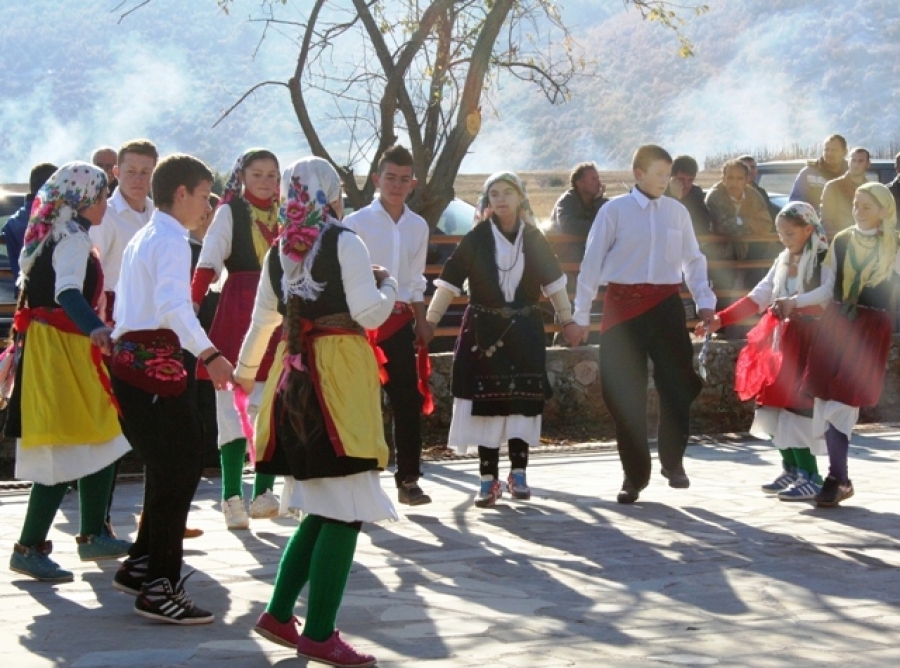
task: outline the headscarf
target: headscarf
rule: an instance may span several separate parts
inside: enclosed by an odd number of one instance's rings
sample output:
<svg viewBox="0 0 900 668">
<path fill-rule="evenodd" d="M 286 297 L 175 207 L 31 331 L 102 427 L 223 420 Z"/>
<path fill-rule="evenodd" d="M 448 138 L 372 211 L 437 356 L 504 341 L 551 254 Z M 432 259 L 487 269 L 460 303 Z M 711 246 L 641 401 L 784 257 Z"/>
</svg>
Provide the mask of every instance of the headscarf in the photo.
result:
<svg viewBox="0 0 900 668">
<path fill-rule="evenodd" d="M 866 236 L 861 234 L 855 226 L 850 228 L 848 232 L 850 236 L 844 261 L 843 272 L 842 300 L 848 303 L 848 312 L 854 310 L 859 294 L 864 287 L 877 285 L 887 280 L 892 276 L 894 260 L 898 249 L 896 203 L 890 190 L 883 184 L 876 182 L 869 182 L 857 188 L 857 193 L 863 192 L 873 197 L 884 213 L 879 233 L 876 237 L 875 257 L 867 260 L 873 252 L 872 243 L 866 243 Z"/>
<path fill-rule="evenodd" d="M 482 193 L 476 206 L 475 217 L 476 224 L 486 219 L 485 212 L 489 205 L 489 191 L 492 186 L 498 182 L 502 181 L 511 184 L 517 191 L 522 199 L 519 208 L 518 217 L 528 224 L 535 225 L 535 217 L 528 198 L 524 182 L 514 172 L 496 172 L 488 177 L 484 184 Z"/>
<path fill-rule="evenodd" d="M 255 148 L 247 151 L 238 157 L 233 167 L 228 180 L 225 185 L 219 204 L 220 207 L 228 203 L 237 196 L 242 196 L 244 188 L 241 176 L 245 166 L 250 164 L 258 159 L 271 159 L 278 165 L 277 157 L 270 150 L 259 148 Z M 279 195 L 276 193 L 276 201 Z"/>
<path fill-rule="evenodd" d="M 779 211 L 776 220 L 782 217 L 792 220 L 798 221 L 803 224 L 814 228 L 803 249 L 797 269 L 797 276 L 802 278 L 802 285 L 806 286 L 810 284 L 818 262 L 819 253 L 829 247 L 827 236 L 814 207 L 803 201 L 791 201 Z M 786 247 L 779 256 L 774 282 L 776 296 L 786 295 L 786 285 L 790 256 L 790 252 Z"/>
<path fill-rule="evenodd" d="M 90 250 L 92 244 L 86 231 L 75 219 L 81 211 L 97 203 L 107 187 L 107 177 L 103 170 L 85 162 L 71 162 L 60 167 L 42 186 L 35 197 L 24 238 L 24 243 L 20 258 L 20 274 L 16 284 L 22 288 L 37 258 L 49 239 L 57 242 L 66 237 L 72 236 L 82 240 Z"/>
<path fill-rule="evenodd" d="M 341 183 L 337 172 L 326 160 L 316 157 L 308 157 L 297 161 L 283 172 L 281 188 L 282 198 L 280 213 L 283 229 L 280 242 L 280 260 L 284 271 L 283 286 L 285 299 L 294 294 L 305 300 L 315 300 L 325 285 L 313 281 L 310 272 L 320 246 L 320 235 L 327 225 L 338 223 L 328 204 L 341 198 Z"/>
</svg>

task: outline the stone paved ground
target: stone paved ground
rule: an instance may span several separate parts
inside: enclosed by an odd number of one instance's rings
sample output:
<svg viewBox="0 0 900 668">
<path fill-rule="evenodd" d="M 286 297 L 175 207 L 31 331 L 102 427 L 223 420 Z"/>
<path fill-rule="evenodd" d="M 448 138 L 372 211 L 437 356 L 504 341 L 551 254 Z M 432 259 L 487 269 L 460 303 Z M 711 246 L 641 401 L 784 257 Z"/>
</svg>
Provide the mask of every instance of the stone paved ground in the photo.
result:
<svg viewBox="0 0 900 668">
<path fill-rule="evenodd" d="M 900 430 L 883 426 L 853 440 L 851 470 L 858 493 L 841 508 L 827 510 L 765 498 L 757 487 L 776 473 L 777 453 L 760 442 L 707 438 L 689 449 L 687 467 L 693 484 L 689 490 L 670 490 L 657 474 L 634 507 L 614 502 L 621 472 L 616 455 L 607 446 L 533 455 L 529 478 L 536 495 L 529 503 L 504 500 L 493 510 L 472 508 L 477 462 L 468 460 L 429 464 L 425 484 L 435 503 L 402 511 L 403 522 L 365 529 L 338 623 L 352 643 L 379 656 L 379 666 L 413 667 L 714 666 L 898 666 L 900 659 L 900 494 L 897 484 Z M 74 583 L 52 586 L 20 578 L 0 569 L 0 665 L 11 668 L 60 665 L 80 668 L 180 666 L 266 667 L 307 665 L 290 652 L 256 637 L 250 630 L 270 594 L 279 556 L 295 525 L 294 520 L 255 521 L 251 531 L 227 533 L 218 510 L 218 480 L 203 480 L 189 521 L 207 534 L 186 544 L 187 566 L 198 569 L 187 587 L 195 600 L 218 615 L 215 625 L 187 628 L 152 624 L 131 613 L 132 599 L 110 588 L 115 563 L 82 565 L 75 554 L 76 498 L 69 494 L 52 533 L 58 561 L 77 572 Z M 8 555 L 22 523 L 26 496 L 19 492 L 0 495 L 0 555 Z M 115 521 L 119 527 L 132 526 L 140 499 L 140 483 L 124 481 L 117 491 Z"/>
</svg>

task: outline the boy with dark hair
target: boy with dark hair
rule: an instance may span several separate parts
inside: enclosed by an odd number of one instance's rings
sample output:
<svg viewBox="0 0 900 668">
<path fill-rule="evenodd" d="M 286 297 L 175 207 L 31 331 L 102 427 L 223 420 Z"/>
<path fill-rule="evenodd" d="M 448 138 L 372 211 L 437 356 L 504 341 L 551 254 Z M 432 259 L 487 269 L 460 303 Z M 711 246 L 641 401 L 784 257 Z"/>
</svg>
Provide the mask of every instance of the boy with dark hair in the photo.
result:
<svg viewBox="0 0 900 668">
<path fill-rule="evenodd" d="M 625 475 L 618 503 L 633 503 L 649 482 L 651 465 L 648 443 L 647 412 L 648 360 L 654 363 L 653 379 L 659 396 L 658 452 L 663 474 L 674 488 L 687 488 L 690 483 L 681 463 L 689 434 L 689 408 L 701 389 L 701 382 L 693 369 L 693 349 L 686 326 L 685 311 L 678 291 L 684 279 L 699 308 L 699 316 L 707 323 L 713 318 L 716 299 L 707 283 L 706 259 L 700 251 L 687 210 L 674 198 L 662 196 L 669 183 L 672 157 L 658 145 L 644 145 L 634 154 L 633 169 L 636 185 L 630 193 L 614 198 L 600 210 L 591 231 L 578 279 L 574 317 L 582 331 L 567 327 L 567 338 L 572 346 L 587 338 L 591 304 L 601 283 L 607 285 L 601 327 L 600 357 L 603 398 L 615 422 L 618 449 Z"/>
<path fill-rule="evenodd" d="M 699 170 L 699 166 L 696 160 L 688 155 L 679 155 L 673 159 L 671 173 L 671 179 L 665 194 L 678 200 L 688 209 L 696 236 L 709 234 L 711 230 L 710 213 L 705 202 L 705 196 L 703 190 L 694 183 Z"/>
<path fill-rule="evenodd" d="M 147 225 L 132 238 L 125 250 L 118 288 L 121 299 L 115 304 L 115 346 L 112 356 L 112 384 L 132 446 L 145 464 L 144 510 L 136 541 L 114 579 L 115 588 L 136 596 L 135 613 L 148 618 L 183 625 L 211 623 L 215 616 L 197 607 L 186 594 L 181 576 L 182 543 L 189 507 L 201 475 L 202 453 L 200 429 L 183 362 L 182 347 L 197 357 L 206 367 L 216 388 L 224 388 L 232 380 L 233 366 L 212 345 L 194 313 L 190 295 L 190 250 L 187 233 L 203 223 L 210 210 L 209 199 L 213 176 L 206 164 L 189 155 L 171 155 L 160 162 L 152 175 L 152 189 L 158 207 Z"/>
<path fill-rule="evenodd" d="M 21 208 L 14 213 L 7 221 L 1 230 L 5 240 L 11 270 L 15 284 L 20 273 L 19 260 L 24 241 L 24 237 L 34 200 L 37 193 L 53 173 L 57 171 L 57 166 L 50 163 L 40 163 L 31 169 L 29 181 L 29 192 Z"/>
<path fill-rule="evenodd" d="M 379 161 L 377 173 L 371 177 L 379 192 L 375 202 L 345 218 L 344 225 L 358 234 L 367 246 L 373 264 L 383 266 L 398 282 L 398 296 L 391 316 L 377 331 L 377 341 L 387 357 L 386 370 L 389 378 L 383 387 L 390 400 L 393 417 L 393 440 L 396 453 L 395 479 L 400 503 L 418 505 L 430 503 L 431 499 L 418 485 L 422 447 L 421 418 L 423 398 L 418 386 L 427 387 L 427 379 L 419 380 L 417 366 L 417 355 L 426 355 L 432 332 L 425 320 L 424 291 L 426 287 L 424 271 L 430 229 L 423 218 L 410 210 L 405 201 L 416 185 L 412 154 L 399 144 L 386 150 Z"/>
</svg>

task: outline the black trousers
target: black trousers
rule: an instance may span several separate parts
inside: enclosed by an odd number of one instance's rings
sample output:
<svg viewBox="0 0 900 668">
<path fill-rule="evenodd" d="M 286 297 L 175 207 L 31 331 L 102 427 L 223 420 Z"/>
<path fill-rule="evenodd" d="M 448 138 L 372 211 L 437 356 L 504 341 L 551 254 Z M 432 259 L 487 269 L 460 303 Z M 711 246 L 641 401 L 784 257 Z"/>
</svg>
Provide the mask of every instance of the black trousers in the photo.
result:
<svg viewBox="0 0 900 668">
<path fill-rule="evenodd" d="M 687 330 L 684 309 L 680 297 L 676 294 L 640 316 L 616 325 L 601 335 L 600 360 L 603 399 L 615 422 L 618 451 L 625 475 L 639 490 L 646 487 L 650 479 L 651 463 L 648 442 L 647 411 L 648 360 L 652 360 L 654 367 L 653 378 L 659 397 L 658 454 L 662 468 L 679 471 L 689 434 L 690 406 L 701 390 L 702 384 L 692 367 L 693 349 Z"/>
<path fill-rule="evenodd" d="M 165 577 L 175 586 L 180 578 L 183 553 L 182 542 L 190 505 L 202 473 L 202 441 L 196 410 L 190 389 L 175 397 L 157 397 L 113 376 L 112 386 L 120 407 L 131 445 L 145 464 L 143 519 L 136 539 L 129 553 L 130 559 L 149 555 L 147 582 Z"/>
<path fill-rule="evenodd" d="M 398 488 L 405 479 L 417 480 L 421 475 L 420 464 L 422 450 L 421 417 L 423 398 L 418 389 L 418 381 L 414 327 L 410 322 L 392 336 L 379 344 L 387 358 L 386 369 L 389 379 L 384 388 L 389 398 L 393 414 L 393 440 L 396 453 L 396 469 L 395 478 Z"/>
</svg>

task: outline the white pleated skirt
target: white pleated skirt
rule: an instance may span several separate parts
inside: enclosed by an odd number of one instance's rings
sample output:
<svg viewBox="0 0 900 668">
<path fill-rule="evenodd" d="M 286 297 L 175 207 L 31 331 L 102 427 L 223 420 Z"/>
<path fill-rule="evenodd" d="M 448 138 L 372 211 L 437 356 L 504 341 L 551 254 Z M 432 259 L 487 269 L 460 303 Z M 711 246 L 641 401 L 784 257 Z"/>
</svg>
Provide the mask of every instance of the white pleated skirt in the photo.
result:
<svg viewBox="0 0 900 668">
<path fill-rule="evenodd" d="M 537 445 L 540 439 L 542 419 L 540 415 L 532 417 L 520 415 L 498 416 L 472 416 L 472 400 L 455 398 L 453 405 L 453 413 L 447 445 L 460 454 L 465 454 L 470 450 L 477 450 L 478 445 L 496 449 L 513 438 L 521 439 L 530 445 Z"/>
<path fill-rule="evenodd" d="M 377 522 L 397 521 L 399 517 L 393 504 L 383 489 L 378 471 L 369 471 L 343 477 L 313 479 L 304 481 L 292 479 L 292 483 L 285 486 L 284 497 L 290 495 L 289 507 L 298 509 L 308 514 L 316 515 L 344 522 Z"/>
<path fill-rule="evenodd" d="M 761 406 L 756 409 L 754 420 L 749 431 L 754 437 L 767 440 L 771 439 L 774 445 L 780 449 L 795 448 L 809 448 L 813 455 L 827 455 L 827 448 L 822 434 L 815 436 L 813 428 L 813 418 L 805 417 L 781 408 Z"/>
</svg>

